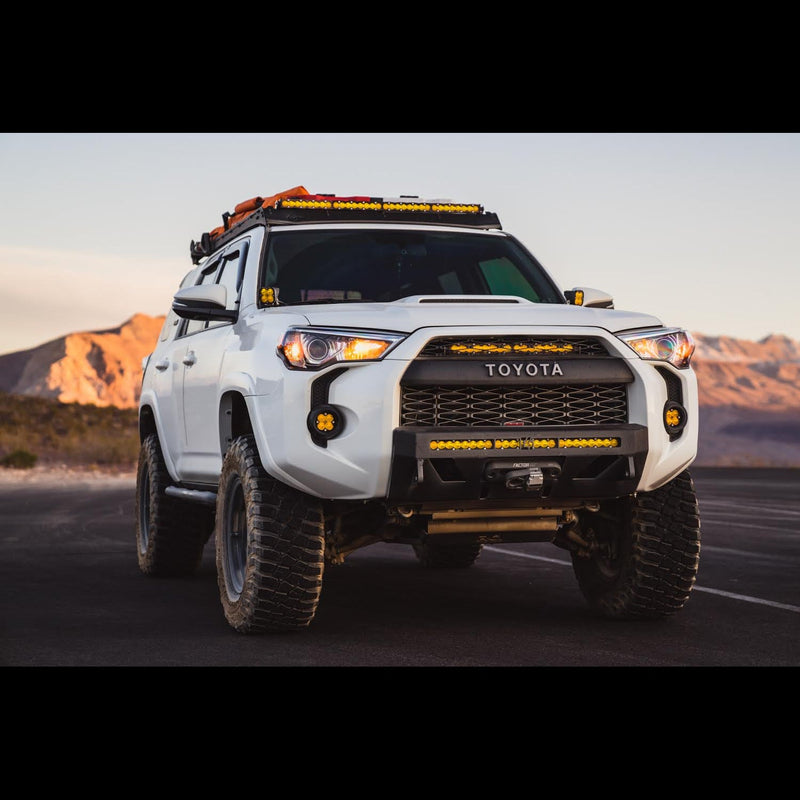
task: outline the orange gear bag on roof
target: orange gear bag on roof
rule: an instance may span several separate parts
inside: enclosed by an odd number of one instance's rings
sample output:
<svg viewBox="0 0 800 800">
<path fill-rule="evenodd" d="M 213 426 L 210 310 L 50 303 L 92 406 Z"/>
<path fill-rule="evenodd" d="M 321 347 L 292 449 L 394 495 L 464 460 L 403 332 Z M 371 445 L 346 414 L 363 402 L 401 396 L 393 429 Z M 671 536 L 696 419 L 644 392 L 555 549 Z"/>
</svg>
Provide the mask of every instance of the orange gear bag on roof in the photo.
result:
<svg viewBox="0 0 800 800">
<path fill-rule="evenodd" d="M 196 264 L 204 257 L 213 252 L 215 240 L 226 232 L 232 227 L 260 209 L 274 206 L 282 199 L 294 197 L 310 197 L 309 192 L 301 185 L 265 198 L 259 196 L 241 202 L 236 205 L 233 212 L 226 212 L 222 214 L 223 224 L 202 235 L 199 242 L 191 241 L 190 246 L 191 261 Z"/>
<path fill-rule="evenodd" d="M 265 198 L 259 196 L 241 202 L 236 205 L 232 213 L 226 212 L 223 216 L 223 225 L 211 230 L 209 234 L 212 241 L 231 227 L 244 219 L 259 208 L 265 208 L 275 205 L 280 199 L 288 197 L 310 196 L 309 192 L 301 185 Z"/>
</svg>

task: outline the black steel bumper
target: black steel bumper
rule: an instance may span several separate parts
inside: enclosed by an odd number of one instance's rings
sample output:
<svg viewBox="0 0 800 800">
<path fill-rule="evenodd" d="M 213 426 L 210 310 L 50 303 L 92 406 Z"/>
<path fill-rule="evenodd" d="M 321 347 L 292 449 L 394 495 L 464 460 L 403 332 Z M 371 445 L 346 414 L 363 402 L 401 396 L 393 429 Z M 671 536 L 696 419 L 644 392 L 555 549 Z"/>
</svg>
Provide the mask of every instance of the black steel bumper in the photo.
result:
<svg viewBox="0 0 800 800">
<path fill-rule="evenodd" d="M 647 428 L 641 425 L 623 424 L 612 426 L 564 426 L 544 428 L 455 429 L 451 428 L 399 428 L 394 430 L 392 466 L 388 500 L 398 504 L 456 502 L 461 504 L 497 501 L 512 505 L 531 502 L 555 504 L 623 496 L 635 491 L 644 465 L 648 446 Z"/>
</svg>

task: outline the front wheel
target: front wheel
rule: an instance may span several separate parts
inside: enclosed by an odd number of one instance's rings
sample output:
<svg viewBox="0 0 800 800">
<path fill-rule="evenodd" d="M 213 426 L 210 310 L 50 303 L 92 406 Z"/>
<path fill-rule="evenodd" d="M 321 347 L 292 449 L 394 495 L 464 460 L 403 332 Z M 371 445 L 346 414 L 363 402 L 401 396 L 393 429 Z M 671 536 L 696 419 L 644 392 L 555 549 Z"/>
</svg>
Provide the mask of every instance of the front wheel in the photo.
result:
<svg viewBox="0 0 800 800">
<path fill-rule="evenodd" d="M 262 467 L 254 438 L 250 435 L 237 438 L 230 447 L 223 463 L 217 499 L 216 560 L 220 597 L 226 619 L 233 628 L 242 633 L 289 630 L 307 627 L 313 619 L 320 598 L 324 565 L 324 529 L 322 507 L 319 501 L 271 478 Z"/>
<path fill-rule="evenodd" d="M 573 567 L 581 590 L 591 606 L 605 616 L 613 618 L 654 618 L 668 616 L 680 610 L 689 598 L 698 571 L 700 546 L 700 525 L 698 505 L 692 480 L 687 470 L 656 490 L 602 504 L 599 512 L 582 515 L 581 532 L 591 544 L 591 555 L 572 552 Z"/>
</svg>

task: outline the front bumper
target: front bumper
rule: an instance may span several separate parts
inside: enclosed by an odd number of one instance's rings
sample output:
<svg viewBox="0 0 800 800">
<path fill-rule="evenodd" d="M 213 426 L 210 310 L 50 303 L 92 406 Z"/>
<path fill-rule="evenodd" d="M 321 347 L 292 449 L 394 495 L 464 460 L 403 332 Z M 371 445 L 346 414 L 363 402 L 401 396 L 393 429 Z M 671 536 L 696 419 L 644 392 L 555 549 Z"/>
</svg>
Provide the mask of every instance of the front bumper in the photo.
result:
<svg viewBox="0 0 800 800">
<path fill-rule="evenodd" d="M 314 374 L 279 369 L 280 380 L 264 387 L 264 392 L 246 397 L 265 469 L 278 479 L 302 491 L 323 498 L 349 500 L 389 500 L 399 505 L 416 499 L 424 503 L 447 496 L 456 502 L 505 493 L 494 481 L 483 478 L 491 460 L 555 462 L 559 470 L 548 468 L 549 497 L 558 499 L 618 496 L 657 488 L 690 464 L 696 455 L 698 426 L 696 378 L 693 372 L 645 362 L 613 336 L 596 328 L 584 332 L 603 341 L 630 369 L 630 382 L 626 383 L 627 420 L 593 425 L 549 425 L 466 428 L 456 424 L 425 427 L 426 423 L 401 425 L 401 382 L 428 381 L 428 376 L 408 369 L 430 337 L 458 334 L 459 328 L 416 331 L 383 361 L 333 367 Z M 342 434 L 323 443 L 314 440 L 306 425 L 309 412 L 321 403 L 335 407 L 343 420 Z M 678 439 L 670 437 L 663 424 L 664 406 L 669 402 L 668 386 L 659 370 L 668 373 L 680 390 L 689 420 Z M 495 448 L 494 441 L 554 440 L 554 446 Z M 447 441 L 492 440 L 492 450 L 448 447 Z M 614 446 L 601 445 L 574 446 L 560 442 L 566 439 L 615 439 L 620 441 Z M 575 335 L 574 329 L 549 330 L 551 335 Z M 328 377 L 323 398 L 316 397 L 316 389 Z M 512 504 L 526 493 L 510 493 L 506 498 Z M 485 335 L 505 333 L 504 329 L 487 329 Z M 431 449 L 433 442 L 445 442 L 444 449 Z M 531 502 L 529 493 L 520 502 Z"/>
<path fill-rule="evenodd" d="M 484 504 L 500 501 L 505 505 L 534 500 L 564 505 L 570 499 L 590 500 L 624 495 L 635 491 L 644 467 L 648 449 L 648 432 L 643 425 L 627 424 L 615 426 L 579 426 L 526 429 L 483 429 L 479 432 L 437 428 L 419 429 L 398 429 L 394 430 L 392 467 L 388 496 L 390 503 L 431 506 L 438 503 L 467 505 L 473 502 Z"/>
</svg>

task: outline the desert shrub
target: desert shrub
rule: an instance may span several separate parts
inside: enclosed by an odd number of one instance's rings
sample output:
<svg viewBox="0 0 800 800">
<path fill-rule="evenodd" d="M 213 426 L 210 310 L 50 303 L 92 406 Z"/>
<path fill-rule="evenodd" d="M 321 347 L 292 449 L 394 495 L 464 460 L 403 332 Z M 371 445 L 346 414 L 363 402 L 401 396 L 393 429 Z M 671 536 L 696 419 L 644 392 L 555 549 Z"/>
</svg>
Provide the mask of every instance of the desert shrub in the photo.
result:
<svg viewBox="0 0 800 800">
<path fill-rule="evenodd" d="M 37 455 L 23 449 L 16 449 L 0 460 L 0 466 L 8 468 L 29 469 L 35 465 L 37 460 Z"/>
<path fill-rule="evenodd" d="M 0 392 L 0 454 L 12 454 L 18 450 L 29 450 L 38 454 L 36 462 L 40 465 L 61 465 L 86 467 L 101 466 L 111 468 L 131 469 L 136 465 L 139 446 L 137 409 L 123 409 L 112 407 L 101 407 L 71 403 L 66 404 L 52 399 L 18 396 Z"/>
</svg>

